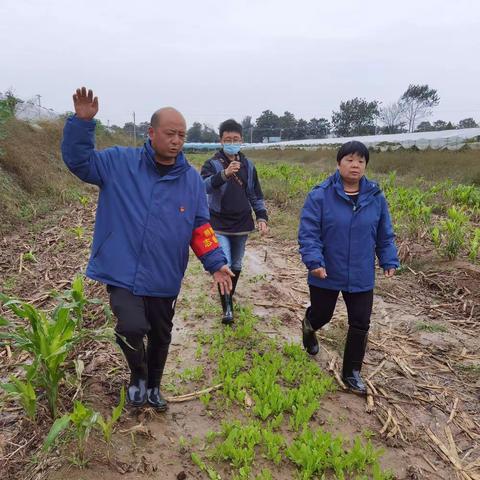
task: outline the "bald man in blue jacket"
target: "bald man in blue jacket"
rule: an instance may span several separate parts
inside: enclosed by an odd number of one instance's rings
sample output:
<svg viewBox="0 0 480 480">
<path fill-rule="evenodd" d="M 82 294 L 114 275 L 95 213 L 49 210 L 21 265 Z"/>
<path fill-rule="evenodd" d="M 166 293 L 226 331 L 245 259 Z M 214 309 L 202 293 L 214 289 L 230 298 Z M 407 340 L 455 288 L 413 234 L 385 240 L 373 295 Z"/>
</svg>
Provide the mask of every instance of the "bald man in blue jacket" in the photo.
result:
<svg viewBox="0 0 480 480">
<path fill-rule="evenodd" d="M 187 265 L 190 246 L 207 271 L 211 273 L 222 291 L 229 292 L 232 286 L 230 269 L 209 222 L 209 212 L 204 184 L 198 172 L 190 166 L 182 152 L 186 131 L 185 118 L 174 108 L 162 108 L 153 114 L 147 140 L 142 148 L 114 146 L 101 151 L 95 150 L 95 116 L 98 111 L 98 98 L 83 86 L 73 96 L 75 114 L 66 121 L 62 145 L 62 153 L 65 164 L 81 180 L 100 187 L 91 254 L 86 273 L 88 277 L 106 284 L 112 309 L 117 319 L 116 334 L 118 343 L 124 353 L 131 372 L 127 398 L 132 406 L 139 407 L 147 403 L 161 411 L 168 407 L 160 391 L 160 384 L 170 345 L 175 304 Z M 143 342 L 147 336 L 147 350 Z"/>
</svg>

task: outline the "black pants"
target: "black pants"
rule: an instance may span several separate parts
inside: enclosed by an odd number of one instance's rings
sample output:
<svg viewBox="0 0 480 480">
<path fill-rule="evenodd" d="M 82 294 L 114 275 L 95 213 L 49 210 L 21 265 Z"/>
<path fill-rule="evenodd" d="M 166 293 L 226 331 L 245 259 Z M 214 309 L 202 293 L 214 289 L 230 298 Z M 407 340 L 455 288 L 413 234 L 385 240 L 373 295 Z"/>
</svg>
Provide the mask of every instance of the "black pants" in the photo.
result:
<svg viewBox="0 0 480 480">
<path fill-rule="evenodd" d="M 148 388 L 159 387 L 168 354 L 169 346 L 171 342 L 171 335 L 176 297 L 161 298 L 157 297 L 137 296 L 126 289 L 107 285 L 107 290 L 110 295 L 110 306 L 117 319 L 116 331 L 117 335 L 117 342 L 124 352 L 130 367 L 133 377 L 145 377 L 148 373 Z M 145 356 L 144 341 L 145 334 L 147 338 L 147 351 Z"/>
<path fill-rule="evenodd" d="M 307 310 L 307 317 L 313 329 L 318 330 L 329 322 L 333 315 L 338 297 L 339 291 L 320 288 L 315 286 L 309 285 L 311 306 Z M 369 329 L 373 303 L 373 289 L 365 292 L 351 293 L 342 291 L 342 295 L 347 307 L 348 319 L 349 326 L 365 331 Z"/>
</svg>

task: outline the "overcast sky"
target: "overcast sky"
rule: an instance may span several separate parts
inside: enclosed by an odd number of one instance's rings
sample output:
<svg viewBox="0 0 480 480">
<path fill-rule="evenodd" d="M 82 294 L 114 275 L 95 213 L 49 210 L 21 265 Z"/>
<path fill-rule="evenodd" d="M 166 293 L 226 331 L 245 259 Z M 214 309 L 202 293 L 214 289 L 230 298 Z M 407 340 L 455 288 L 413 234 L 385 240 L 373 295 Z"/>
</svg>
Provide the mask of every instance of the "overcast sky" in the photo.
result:
<svg viewBox="0 0 480 480">
<path fill-rule="evenodd" d="M 400 3 L 381 0 L 253 0 L 245 1 L 191 0 L 161 1 L 91 0 L 76 2 L 65 0 L 0 0 L 0 92 L 12 88 L 19 97 L 26 99 L 40 93 L 42 105 L 60 112 L 72 109 L 71 95 L 76 87 L 84 85 L 93 89 L 100 99 L 99 119 L 123 126 L 136 111 L 137 122 L 148 120 L 155 109 L 167 105 L 175 106 L 186 116 L 189 126 L 195 121 L 205 122 L 215 127 L 225 118 L 252 115 L 254 119 L 267 108 L 281 115 L 286 109 L 299 118 L 330 117 L 341 101 L 357 97 L 389 103 L 398 99 L 410 83 L 427 83 L 437 90 L 442 100 L 431 118 L 456 121 L 469 116 L 480 122 L 480 2 L 473 0 L 404 0 Z"/>
</svg>

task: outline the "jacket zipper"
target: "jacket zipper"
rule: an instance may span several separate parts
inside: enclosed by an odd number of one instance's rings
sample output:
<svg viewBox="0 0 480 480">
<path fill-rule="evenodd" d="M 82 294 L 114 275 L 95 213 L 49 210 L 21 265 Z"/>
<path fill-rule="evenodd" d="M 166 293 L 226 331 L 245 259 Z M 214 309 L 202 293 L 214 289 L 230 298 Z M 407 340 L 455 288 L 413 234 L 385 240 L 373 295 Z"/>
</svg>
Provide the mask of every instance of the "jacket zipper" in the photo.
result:
<svg viewBox="0 0 480 480">
<path fill-rule="evenodd" d="M 348 256 L 347 277 L 347 291 L 350 292 L 350 272 L 351 252 L 351 236 L 353 220 L 357 209 L 357 205 L 353 204 L 352 214 L 350 224 L 349 231 L 349 235 Z"/>
</svg>

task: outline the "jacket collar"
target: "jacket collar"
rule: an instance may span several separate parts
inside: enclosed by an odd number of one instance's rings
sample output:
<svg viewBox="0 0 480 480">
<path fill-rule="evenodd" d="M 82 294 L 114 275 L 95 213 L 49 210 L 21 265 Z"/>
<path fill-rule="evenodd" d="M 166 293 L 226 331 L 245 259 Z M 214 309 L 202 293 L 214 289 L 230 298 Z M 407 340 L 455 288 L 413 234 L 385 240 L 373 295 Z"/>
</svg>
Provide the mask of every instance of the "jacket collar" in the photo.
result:
<svg viewBox="0 0 480 480">
<path fill-rule="evenodd" d="M 359 186 L 359 190 L 358 205 L 360 207 L 365 205 L 369 203 L 375 194 L 381 191 L 377 183 L 370 180 L 364 175 L 360 180 Z M 334 173 L 330 178 L 335 190 L 341 197 L 350 202 L 352 200 L 345 194 L 343 185 L 340 174 L 338 170 Z"/>
<path fill-rule="evenodd" d="M 165 180 L 173 179 L 177 178 L 191 168 L 182 150 L 177 156 L 175 163 L 173 167 L 168 174 L 160 179 Z M 157 172 L 157 168 L 155 158 L 155 152 L 151 144 L 150 138 L 145 143 L 143 149 L 146 159 L 149 165 Z"/>
</svg>

